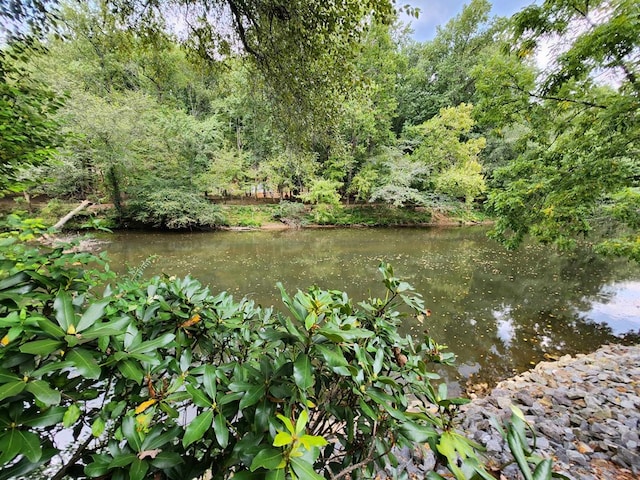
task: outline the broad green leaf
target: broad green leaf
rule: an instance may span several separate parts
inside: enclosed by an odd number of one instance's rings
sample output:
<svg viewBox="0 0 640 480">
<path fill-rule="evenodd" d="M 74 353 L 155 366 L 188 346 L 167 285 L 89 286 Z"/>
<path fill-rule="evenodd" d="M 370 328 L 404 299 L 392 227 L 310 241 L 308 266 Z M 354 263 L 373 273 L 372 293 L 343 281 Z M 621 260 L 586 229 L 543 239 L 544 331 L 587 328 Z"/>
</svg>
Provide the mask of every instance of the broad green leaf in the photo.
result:
<svg viewBox="0 0 640 480">
<path fill-rule="evenodd" d="M 229 430 L 226 423 L 226 418 L 221 414 L 217 414 L 214 419 L 213 426 L 216 439 L 221 448 L 226 448 L 228 444 L 229 434 Z"/>
<path fill-rule="evenodd" d="M 292 436 L 295 432 L 295 430 L 292 423 L 290 419 L 281 414 L 277 414 L 277 418 L 281 420 L 284 424 L 289 432 Z"/>
<path fill-rule="evenodd" d="M 298 476 L 300 478 L 306 480 L 326 480 L 314 471 L 313 466 L 301 457 L 294 457 L 290 459 L 291 465 L 294 471 Z"/>
<path fill-rule="evenodd" d="M 308 413 L 306 409 L 301 411 L 299 416 L 296 422 L 295 431 L 296 435 L 299 436 L 304 432 L 306 431 L 306 425 L 308 421 Z"/>
<path fill-rule="evenodd" d="M 364 414 L 367 415 L 370 419 L 377 420 L 378 416 L 374 410 L 361 398 L 359 401 L 359 405 Z"/>
<path fill-rule="evenodd" d="M 104 323 L 101 323 L 86 330 L 82 333 L 82 338 L 83 342 L 93 340 L 97 338 L 102 338 L 121 334 L 125 331 L 127 326 L 131 323 L 131 318 L 126 317 Z"/>
<path fill-rule="evenodd" d="M 203 378 L 203 383 L 208 396 L 212 399 L 216 398 L 217 389 L 216 384 L 216 369 L 211 365 L 205 365 L 204 369 Z"/>
<path fill-rule="evenodd" d="M 76 332 L 70 331 L 70 327 L 75 328 L 75 313 L 71 299 L 68 293 L 63 290 L 59 290 L 53 305 L 56 319 L 63 331 L 71 334 Z"/>
<path fill-rule="evenodd" d="M 191 384 L 187 383 L 185 387 L 191 398 L 196 406 L 204 408 L 208 408 L 212 406 L 212 400 L 208 398 L 206 394 L 201 390 L 199 388 L 195 387 Z"/>
<path fill-rule="evenodd" d="M 55 407 L 49 408 L 30 417 L 22 419 L 22 425 L 32 427 L 48 427 L 62 422 L 64 414 L 67 410 L 66 407 L 59 406 Z"/>
<path fill-rule="evenodd" d="M 142 436 L 138 430 L 135 417 L 130 416 L 126 416 L 123 420 L 121 429 L 123 434 L 129 445 L 135 452 L 140 452 L 142 444 Z"/>
<path fill-rule="evenodd" d="M 413 442 L 418 443 L 424 443 L 432 439 L 437 438 L 438 435 L 432 426 L 425 426 L 409 421 L 404 421 L 399 428 L 400 433 Z"/>
<path fill-rule="evenodd" d="M 9 429 L 0 436 L 0 465 L 5 465 L 16 457 L 21 452 L 22 446 L 22 438 L 17 434 L 18 430 L 16 429 Z"/>
<path fill-rule="evenodd" d="M 52 337 L 59 339 L 64 338 L 66 331 L 46 318 L 42 317 L 38 317 L 36 321 L 41 330 L 46 333 Z"/>
<path fill-rule="evenodd" d="M 35 398 L 47 406 L 51 406 L 59 404 L 61 400 L 61 395 L 59 391 L 52 389 L 46 381 L 40 380 L 37 380 L 27 383 L 26 390 L 34 395 Z"/>
<path fill-rule="evenodd" d="M 340 346 L 336 345 L 336 346 L 332 348 L 320 345 L 316 345 L 315 347 L 321 354 L 329 366 L 334 368 L 337 367 L 344 367 L 348 366 L 348 362 L 345 358 Z"/>
<path fill-rule="evenodd" d="M 20 272 L 15 274 L 0 281 L 0 291 L 9 289 L 29 279 L 25 272 Z"/>
<path fill-rule="evenodd" d="M 113 460 L 108 464 L 109 468 L 120 468 L 129 465 L 137 458 L 137 454 L 131 453 L 119 453 L 113 457 Z"/>
<path fill-rule="evenodd" d="M 155 458 L 151 460 L 151 465 L 156 468 L 164 470 L 174 467 L 185 462 L 182 458 L 178 453 L 165 451 L 161 451 Z"/>
<path fill-rule="evenodd" d="M 81 332 L 85 330 L 95 324 L 103 315 L 106 307 L 109 303 L 109 299 L 104 299 L 91 304 L 83 314 L 77 324 L 76 329 L 77 332 Z"/>
<path fill-rule="evenodd" d="M 178 437 L 182 429 L 178 426 L 174 426 L 163 432 L 164 426 L 162 425 L 157 425 L 145 438 L 141 447 L 142 450 L 150 450 L 157 449 L 164 447 Z"/>
<path fill-rule="evenodd" d="M 285 480 L 286 478 L 286 472 L 284 467 L 278 469 L 269 471 L 266 475 L 265 480 Z"/>
<path fill-rule="evenodd" d="M 132 354 L 139 353 L 143 353 L 154 352 L 159 349 L 165 347 L 171 343 L 175 338 L 175 334 L 168 333 L 149 341 L 145 341 L 128 350 Z"/>
<path fill-rule="evenodd" d="M 121 374 L 126 378 L 134 381 L 140 385 L 142 383 L 144 376 L 144 372 L 136 361 L 127 359 L 122 361 L 118 362 L 117 367 Z"/>
<path fill-rule="evenodd" d="M 22 378 L 6 369 L 0 369 L 0 384 L 4 384 L 9 383 L 20 380 Z"/>
<path fill-rule="evenodd" d="M 283 455 L 281 450 L 270 448 L 266 448 L 268 449 L 261 450 L 254 458 L 251 464 L 250 469 L 252 472 L 259 468 L 263 468 L 269 470 L 277 469 L 283 460 Z"/>
<path fill-rule="evenodd" d="M 38 462 L 42 455 L 42 450 L 40 438 L 34 433 L 20 430 L 13 430 L 20 438 L 21 446 L 20 453 L 24 455 L 29 461 L 33 463 Z"/>
<path fill-rule="evenodd" d="M 76 423 L 79 418 L 81 414 L 80 408 L 74 403 L 69 406 L 63 416 L 63 425 L 65 428 L 69 428 Z"/>
<path fill-rule="evenodd" d="M 149 468 L 149 464 L 145 460 L 141 460 L 137 458 L 131 463 L 129 470 L 129 480 L 143 480 Z"/>
<path fill-rule="evenodd" d="M 211 428 L 213 419 L 213 411 L 209 409 L 197 416 L 190 422 L 185 431 L 182 442 L 184 447 L 186 448 L 193 443 L 201 439 L 207 431 Z"/>
<path fill-rule="evenodd" d="M 20 348 L 21 352 L 35 355 L 46 356 L 55 351 L 61 349 L 65 344 L 59 340 L 55 339 L 45 339 L 43 340 L 38 340 L 24 344 Z"/>
<path fill-rule="evenodd" d="M 311 450 L 314 447 L 319 447 L 324 446 L 328 444 L 327 440 L 321 436 L 307 435 L 303 435 L 300 437 L 300 441 L 304 446 L 307 450 Z"/>
<path fill-rule="evenodd" d="M 85 466 L 84 471 L 85 475 L 90 478 L 102 477 L 106 475 L 109 469 L 107 464 L 100 462 L 93 461 L 95 462 L 89 464 Z"/>
<path fill-rule="evenodd" d="M 378 375 L 382 369 L 384 357 L 385 357 L 385 352 L 383 348 L 379 348 L 376 354 L 373 366 L 373 373 L 374 375 Z"/>
<path fill-rule="evenodd" d="M 98 416 L 93 422 L 91 427 L 92 435 L 97 438 L 101 436 L 105 429 L 106 425 L 104 420 L 102 417 Z"/>
<path fill-rule="evenodd" d="M 101 374 L 101 369 L 92 354 L 87 350 L 79 348 L 76 348 L 69 351 L 66 355 L 66 359 L 74 364 L 74 366 L 83 377 L 91 379 L 98 379 Z"/>
<path fill-rule="evenodd" d="M 294 364 L 294 380 L 297 386 L 303 391 L 305 391 L 313 385 L 314 381 L 314 377 L 312 371 L 311 362 L 308 356 L 304 353 L 300 353 L 297 358 Z"/>
<path fill-rule="evenodd" d="M 20 380 L 4 384 L 4 385 L 0 386 L 0 401 L 13 396 L 20 394 L 26 387 L 27 383 L 21 380 Z"/>
<path fill-rule="evenodd" d="M 249 407 L 255 404 L 263 398 L 266 392 L 266 387 L 264 384 L 260 384 L 251 387 L 242 398 L 239 405 L 239 410 Z"/>
</svg>

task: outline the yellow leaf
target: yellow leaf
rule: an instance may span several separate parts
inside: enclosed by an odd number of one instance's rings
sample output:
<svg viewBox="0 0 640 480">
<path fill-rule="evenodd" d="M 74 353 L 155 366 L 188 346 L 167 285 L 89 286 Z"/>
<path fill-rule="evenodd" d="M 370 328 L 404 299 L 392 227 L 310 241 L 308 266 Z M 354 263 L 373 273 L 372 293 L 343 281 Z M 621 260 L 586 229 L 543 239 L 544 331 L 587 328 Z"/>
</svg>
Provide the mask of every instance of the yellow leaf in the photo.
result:
<svg viewBox="0 0 640 480">
<path fill-rule="evenodd" d="M 277 447 L 287 445 L 293 442 L 293 438 L 289 433 L 283 432 L 278 432 L 274 440 L 273 445 Z"/>
<path fill-rule="evenodd" d="M 0 341 L 0 345 L 5 346 L 9 344 L 10 340 L 8 335 L 5 335 Z"/>
<path fill-rule="evenodd" d="M 143 412 L 148 408 L 158 402 L 157 401 L 156 399 L 152 398 L 140 404 L 135 410 L 135 414 L 138 414 Z"/>
<path fill-rule="evenodd" d="M 76 334 L 76 330 L 74 325 L 72 324 L 68 326 L 67 333 L 67 334 L 72 335 Z"/>
</svg>

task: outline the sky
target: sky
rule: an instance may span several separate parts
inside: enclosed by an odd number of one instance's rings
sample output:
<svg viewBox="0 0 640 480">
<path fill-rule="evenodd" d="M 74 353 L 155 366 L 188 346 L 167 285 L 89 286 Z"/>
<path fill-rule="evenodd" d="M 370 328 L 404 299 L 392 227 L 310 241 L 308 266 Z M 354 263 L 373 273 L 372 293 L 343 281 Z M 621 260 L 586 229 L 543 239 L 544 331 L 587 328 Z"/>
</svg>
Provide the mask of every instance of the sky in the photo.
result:
<svg viewBox="0 0 640 480">
<path fill-rule="evenodd" d="M 469 3 L 469 0 L 409 0 L 397 2 L 402 5 L 409 4 L 420 9 L 420 15 L 418 19 L 413 18 L 411 22 L 414 32 L 413 38 L 418 41 L 424 41 L 433 39 L 438 25 L 444 26 L 449 20 L 457 15 L 461 12 L 464 5 Z M 525 7 L 531 4 L 536 3 L 535 0 L 490 0 L 493 6 L 491 16 L 503 16 L 508 17 Z M 409 17 L 402 19 L 407 20 Z"/>
</svg>

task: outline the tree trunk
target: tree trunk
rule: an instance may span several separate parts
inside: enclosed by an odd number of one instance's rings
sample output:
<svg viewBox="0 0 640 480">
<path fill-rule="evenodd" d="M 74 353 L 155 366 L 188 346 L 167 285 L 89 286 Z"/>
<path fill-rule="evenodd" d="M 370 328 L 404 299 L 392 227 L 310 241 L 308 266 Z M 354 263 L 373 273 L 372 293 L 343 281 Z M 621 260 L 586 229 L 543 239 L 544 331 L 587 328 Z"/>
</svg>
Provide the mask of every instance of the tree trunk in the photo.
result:
<svg viewBox="0 0 640 480">
<path fill-rule="evenodd" d="M 61 230 L 64 225 L 72 218 L 78 213 L 92 203 L 88 200 L 84 200 L 81 204 L 66 215 L 59 220 L 52 228 L 56 230 Z"/>
</svg>

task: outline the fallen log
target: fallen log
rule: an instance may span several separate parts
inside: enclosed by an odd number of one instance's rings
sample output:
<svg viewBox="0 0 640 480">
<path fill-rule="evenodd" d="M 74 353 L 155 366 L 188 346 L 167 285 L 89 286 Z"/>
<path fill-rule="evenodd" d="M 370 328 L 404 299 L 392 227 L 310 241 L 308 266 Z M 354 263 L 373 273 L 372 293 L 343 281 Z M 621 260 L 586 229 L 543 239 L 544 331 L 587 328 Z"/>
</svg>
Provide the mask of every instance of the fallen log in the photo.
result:
<svg viewBox="0 0 640 480">
<path fill-rule="evenodd" d="M 70 220 L 77 214 L 92 203 L 88 200 L 84 200 L 80 205 L 75 208 L 70 212 L 59 220 L 52 228 L 55 230 L 61 230 L 66 223 Z"/>
</svg>

